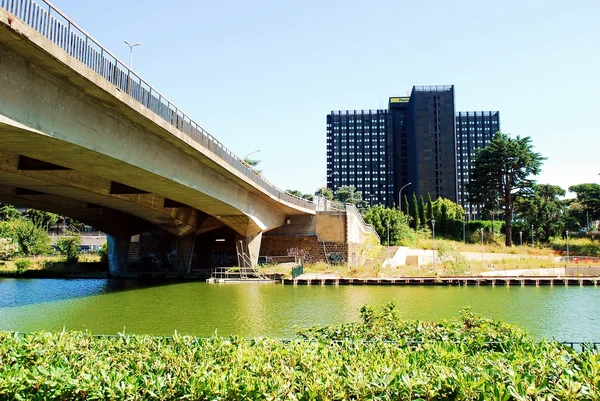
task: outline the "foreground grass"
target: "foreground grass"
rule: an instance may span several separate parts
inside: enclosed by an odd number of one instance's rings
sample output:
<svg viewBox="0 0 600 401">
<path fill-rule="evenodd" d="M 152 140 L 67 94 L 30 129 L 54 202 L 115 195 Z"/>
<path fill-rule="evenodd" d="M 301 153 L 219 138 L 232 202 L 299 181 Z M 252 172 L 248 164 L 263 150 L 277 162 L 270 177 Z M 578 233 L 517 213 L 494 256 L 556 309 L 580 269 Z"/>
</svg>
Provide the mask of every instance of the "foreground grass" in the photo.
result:
<svg viewBox="0 0 600 401">
<path fill-rule="evenodd" d="M 25 399 L 29 400 L 66 399 L 90 400 L 97 399 L 160 400 L 182 399 L 205 400 L 344 400 L 348 399 L 411 400 L 554 400 L 600 400 L 600 354 L 589 350 L 579 354 L 559 344 L 532 341 L 519 328 L 464 312 L 461 321 L 435 323 L 402 321 L 397 315 L 394 305 L 388 305 L 380 311 L 362 308 L 362 322 L 333 326 L 317 327 L 299 331 L 299 339 L 288 342 L 271 339 L 248 340 L 235 337 L 214 337 L 206 339 L 175 335 L 171 338 L 129 335 L 110 337 L 95 337 L 88 333 L 73 332 L 25 334 L 0 333 L 0 399 Z"/>
</svg>

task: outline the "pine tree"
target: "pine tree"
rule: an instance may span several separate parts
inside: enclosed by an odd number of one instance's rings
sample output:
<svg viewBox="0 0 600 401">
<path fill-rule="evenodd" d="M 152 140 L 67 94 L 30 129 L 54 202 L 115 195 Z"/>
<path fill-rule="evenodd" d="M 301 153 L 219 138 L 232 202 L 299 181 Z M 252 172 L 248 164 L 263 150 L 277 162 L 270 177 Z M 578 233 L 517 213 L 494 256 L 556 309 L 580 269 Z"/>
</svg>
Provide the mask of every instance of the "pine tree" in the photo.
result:
<svg viewBox="0 0 600 401">
<path fill-rule="evenodd" d="M 432 199 L 430 193 L 428 193 L 427 212 L 428 217 L 430 220 L 435 219 L 435 217 L 433 211 L 433 204 Z"/>
<path fill-rule="evenodd" d="M 422 228 L 426 228 L 427 226 L 428 218 L 424 200 L 423 196 L 421 194 L 419 202 L 419 214 L 421 226 Z"/>
<path fill-rule="evenodd" d="M 412 200 L 413 212 L 413 219 L 414 229 L 416 230 L 418 229 L 420 225 L 419 216 L 419 207 L 416 194 L 417 193 L 413 192 Z"/>
<path fill-rule="evenodd" d="M 406 193 L 404 196 L 403 203 L 403 211 L 405 218 L 406 218 L 408 222 L 410 218 L 410 207 Z"/>
</svg>

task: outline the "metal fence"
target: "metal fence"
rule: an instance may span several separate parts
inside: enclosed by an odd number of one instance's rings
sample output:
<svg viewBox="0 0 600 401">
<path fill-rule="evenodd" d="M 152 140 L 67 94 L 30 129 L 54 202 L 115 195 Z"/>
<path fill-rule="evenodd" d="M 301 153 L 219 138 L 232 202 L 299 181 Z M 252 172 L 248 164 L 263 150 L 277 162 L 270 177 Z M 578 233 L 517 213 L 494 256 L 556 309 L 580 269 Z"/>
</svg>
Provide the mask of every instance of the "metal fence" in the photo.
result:
<svg viewBox="0 0 600 401">
<path fill-rule="evenodd" d="M 288 203 L 314 211 L 317 207 L 311 202 L 289 194 L 277 187 L 228 149 L 158 91 L 151 86 L 51 4 L 45 0 L 0 0 L 1 7 L 14 15 L 92 70 L 145 107 L 213 153 L 273 196 Z"/>
</svg>

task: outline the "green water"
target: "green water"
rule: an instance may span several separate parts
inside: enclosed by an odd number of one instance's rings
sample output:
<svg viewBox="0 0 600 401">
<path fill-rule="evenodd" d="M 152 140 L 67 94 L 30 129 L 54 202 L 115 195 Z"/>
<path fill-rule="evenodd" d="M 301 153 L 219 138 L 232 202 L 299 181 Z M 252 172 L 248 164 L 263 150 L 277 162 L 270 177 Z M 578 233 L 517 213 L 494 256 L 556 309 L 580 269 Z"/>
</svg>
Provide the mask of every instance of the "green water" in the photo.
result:
<svg viewBox="0 0 600 401">
<path fill-rule="evenodd" d="M 71 329 L 78 330 L 88 329 L 95 333 L 112 334 L 122 331 L 158 335 L 169 335 L 175 331 L 200 336 L 237 334 L 246 337 L 266 336 L 288 338 L 294 336 L 294 326 L 308 326 L 316 324 L 334 324 L 356 320 L 361 306 L 365 304 L 377 305 L 396 299 L 404 317 L 436 321 L 456 317 L 462 307 L 471 306 L 475 312 L 519 324 L 537 338 L 553 338 L 572 341 L 600 341 L 600 287 L 474 287 L 362 286 L 283 286 L 279 284 L 209 284 L 196 282 L 144 285 L 133 281 L 97 280 L 0 279 L 0 330 L 26 331 Z"/>
</svg>

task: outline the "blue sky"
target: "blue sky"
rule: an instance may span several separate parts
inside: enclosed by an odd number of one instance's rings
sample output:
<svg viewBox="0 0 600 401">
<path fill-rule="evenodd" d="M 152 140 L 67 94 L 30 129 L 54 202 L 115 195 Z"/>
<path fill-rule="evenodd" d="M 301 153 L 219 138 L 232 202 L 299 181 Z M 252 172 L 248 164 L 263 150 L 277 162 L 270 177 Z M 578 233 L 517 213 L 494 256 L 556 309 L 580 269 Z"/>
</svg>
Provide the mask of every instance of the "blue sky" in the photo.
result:
<svg viewBox="0 0 600 401">
<path fill-rule="evenodd" d="M 583 182 L 600 182 L 600 99 L 600 4 L 599 0 L 547 1 L 383 1 L 374 2 L 307 0 L 300 2 L 272 1 L 193 1 L 53 0 L 53 4 L 127 64 L 130 52 L 123 40 L 142 43 L 134 50 L 133 69 L 239 156 L 261 149 L 252 158 L 260 159 L 264 175 L 281 188 L 313 192 L 323 184 L 326 175 L 325 152 L 325 117 L 331 110 L 385 108 L 389 96 L 407 94 L 413 85 L 456 84 L 456 111 L 500 110 L 502 131 L 531 138 L 536 150 L 548 158 L 537 181 L 566 187 Z"/>
</svg>

